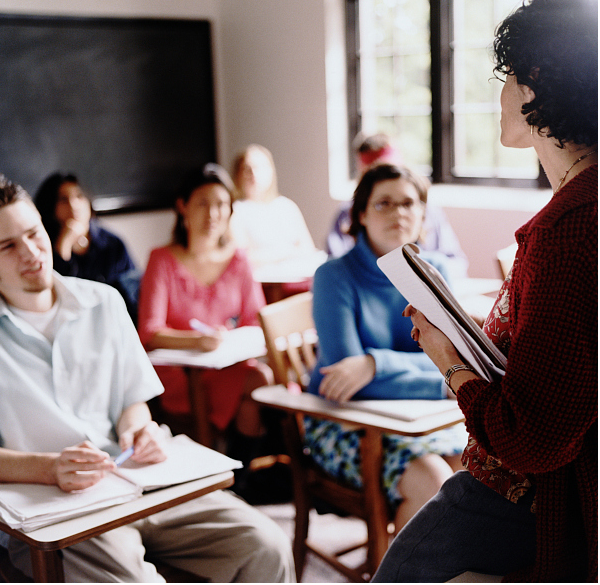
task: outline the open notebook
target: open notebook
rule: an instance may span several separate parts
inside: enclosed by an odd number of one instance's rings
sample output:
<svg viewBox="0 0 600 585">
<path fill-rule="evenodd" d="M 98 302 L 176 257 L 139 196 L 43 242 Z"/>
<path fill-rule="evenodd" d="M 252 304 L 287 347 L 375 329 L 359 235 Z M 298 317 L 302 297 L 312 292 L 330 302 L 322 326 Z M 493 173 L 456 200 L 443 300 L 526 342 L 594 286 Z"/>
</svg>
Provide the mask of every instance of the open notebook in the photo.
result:
<svg viewBox="0 0 600 585">
<path fill-rule="evenodd" d="M 147 353 L 153 365 L 179 365 L 221 369 L 245 360 L 266 355 L 266 347 L 262 328 L 257 326 L 244 326 L 224 332 L 222 342 L 216 350 L 208 352 L 178 349 L 156 349 Z"/>
<path fill-rule="evenodd" d="M 452 293 L 440 273 L 430 264 L 420 257 L 418 247 L 413 244 L 406 244 L 379 258 L 377 262 L 380 268 L 399 291 L 413 306 L 424 314 L 430 322 L 447 335 L 466 362 L 477 371 L 479 375 L 489 381 L 496 379 L 504 374 L 506 366 L 506 358 L 493 344 L 471 317 L 467 315 Z"/>
<path fill-rule="evenodd" d="M 166 447 L 167 459 L 163 462 L 150 465 L 142 465 L 128 460 L 115 472 L 109 474 L 94 486 L 77 492 L 66 493 L 56 486 L 35 484 L 0 484 L 0 519 L 9 526 L 26 532 L 65 520 L 141 497 L 144 492 L 206 477 L 242 467 L 242 463 L 196 443 L 183 434 L 167 440 Z"/>
</svg>

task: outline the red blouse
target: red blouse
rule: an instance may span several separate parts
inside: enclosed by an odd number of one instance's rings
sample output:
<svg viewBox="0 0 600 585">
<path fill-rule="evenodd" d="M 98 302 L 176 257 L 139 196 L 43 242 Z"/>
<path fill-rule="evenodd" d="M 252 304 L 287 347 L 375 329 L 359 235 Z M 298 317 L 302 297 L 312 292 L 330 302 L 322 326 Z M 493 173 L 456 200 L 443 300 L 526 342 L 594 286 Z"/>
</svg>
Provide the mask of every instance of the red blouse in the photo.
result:
<svg viewBox="0 0 600 585">
<path fill-rule="evenodd" d="M 496 316 L 490 317 L 486 329 L 507 352 L 507 370 L 502 380 L 490 383 L 479 378 L 461 385 L 457 398 L 466 420 L 467 429 L 481 447 L 467 447 L 467 464 L 482 480 L 511 499 L 518 498 L 527 480 L 536 483 L 536 562 L 525 570 L 506 576 L 505 580 L 523 581 L 578 582 L 586 580 L 597 582 L 598 488 L 598 241 L 597 236 L 598 166 L 593 164 L 566 184 L 538 214 L 516 232 L 518 249 L 510 280 L 496 305 Z"/>
</svg>

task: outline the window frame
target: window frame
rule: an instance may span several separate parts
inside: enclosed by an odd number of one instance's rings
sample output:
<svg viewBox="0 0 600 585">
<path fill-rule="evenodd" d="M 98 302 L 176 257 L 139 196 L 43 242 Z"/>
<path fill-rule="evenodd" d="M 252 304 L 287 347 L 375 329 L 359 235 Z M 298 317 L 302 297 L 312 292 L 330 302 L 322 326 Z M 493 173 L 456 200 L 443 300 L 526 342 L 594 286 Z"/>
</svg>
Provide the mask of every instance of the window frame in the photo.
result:
<svg viewBox="0 0 600 585">
<path fill-rule="evenodd" d="M 537 179 L 532 179 L 497 177 L 475 177 L 457 176 L 452 174 L 454 151 L 453 117 L 451 97 L 454 91 L 444 91 L 444 87 L 453 89 L 453 67 L 451 46 L 453 38 L 452 0 L 430 0 L 430 31 L 431 65 L 430 83 L 432 102 L 431 124 L 432 128 L 432 168 L 431 179 L 433 183 L 483 185 L 491 186 L 547 189 L 550 185 L 540 165 Z M 345 5 L 346 29 L 346 42 L 348 129 L 350 138 L 349 151 L 350 168 L 353 175 L 356 171 L 356 162 L 351 142 L 361 129 L 360 76 L 359 0 L 346 0 Z M 490 74 L 493 69 L 490 62 Z"/>
</svg>

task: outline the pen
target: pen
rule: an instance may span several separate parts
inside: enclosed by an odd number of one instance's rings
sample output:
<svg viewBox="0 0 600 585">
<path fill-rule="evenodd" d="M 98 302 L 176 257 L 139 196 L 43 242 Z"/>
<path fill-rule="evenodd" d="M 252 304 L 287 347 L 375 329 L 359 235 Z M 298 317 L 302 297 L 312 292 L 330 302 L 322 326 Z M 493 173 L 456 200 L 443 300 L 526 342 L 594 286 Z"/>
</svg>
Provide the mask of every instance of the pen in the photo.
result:
<svg viewBox="0 0 600 585">
<path fill-rule="evenodd" d="M 190 327 L 196 331 L 205 334 L 209 334 L 214 333 L 215 329 L 208 325 L 192 317 L 189 321 Z"/>
<path fill-rule="evenodd" d="M 120 466 L 132 456 L 134 452 L 134 447 L 132 446 L 122 452 L 115 458 L 114 462 L 118 468 Z"/>
</svg>

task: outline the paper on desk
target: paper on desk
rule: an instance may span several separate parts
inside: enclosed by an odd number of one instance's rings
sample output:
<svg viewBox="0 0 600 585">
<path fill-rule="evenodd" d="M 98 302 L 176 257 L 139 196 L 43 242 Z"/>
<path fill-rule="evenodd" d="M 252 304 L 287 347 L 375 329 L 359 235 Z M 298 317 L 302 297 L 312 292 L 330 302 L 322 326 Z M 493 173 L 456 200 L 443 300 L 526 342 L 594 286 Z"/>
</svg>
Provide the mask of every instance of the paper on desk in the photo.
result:
<svg viewBox="0 0 600 585">
<path fill-rule="evenodd" d="M 222 342 L 216 350 L 208 352 L 202 352 L 191 350 L 167 349 L 157 349 L 147 353 L 153 365 L 177 365 L 221 369 L 245 360 L 266 355 L 266 349 L 263 331 L 259 326 L 247 326 L 226 331 Z"/>
<path fill-rule="evenodd" d="M 99 482 L 93 486 L 84 490 L 73 492 L 65 492 L 56 486 L 49 485 L 12 483 L 0 484 L 0 519 L 11 527 L 27 532 L 45 526 L 139 498 L 143 492 L 207 477 L 242 467 L 241 463 L 213 450 L 196 443 L 185 435 L 180 435 L 168 439 L 164 447 L 168 458 L 162 463 L 141 465 L 129 460 L 113 473 L 109 473 Z"/>
<path fill-rule="evenodd" d="M 109 473 L 102 481 L 87 489 L 74 492 L 64 492 L 59 487 L 51 485 L 13 483 L 0 484 L 0 518 L 10 527 L 28 532 L 44 526 L 136 499 L 142 495 L 141 488 L 124 479 Z"/>
<path fill-rule="evenodd" d="M 504 374 L 506 363 L 506 358 L 483 333 L 479 327 L 464 311 L 449 289 L 443 278 L 435 268 L 418 256 L 418 248 L 410 244 L 398 248 L 379 258 L 377 262 L 380 268 L 411 305 L 424 314 L 430 322 L 446 334 L 466 362 L 474 368 L 480 376 L 489 381 Z M 410 259 L 414 262 L 411 266 Z"/>
<path fill-rule="evenodd" d="M 163 448 L 168 458 L 163 462 L 149 465 L 137 463 L 129 459 L 114 472 L 119 475 L 140 487 L 144 492 L 201 478 L 243 467 L 241 463 L 222 454 L 197 443 L 185 435 L 178 435 L 168 440 Z"/>
<path fill-rule="evenodd" d="M 460 410 L 456 400 L 448 399 L 435 400 L 413 399 L 397 399 L 395 400 L 351 400 L 343 403 L 342 406 L 346 408 L 350 408 L 390 417 L 405 421 L 415 421 L 431 415 Z"/>
</svg>

